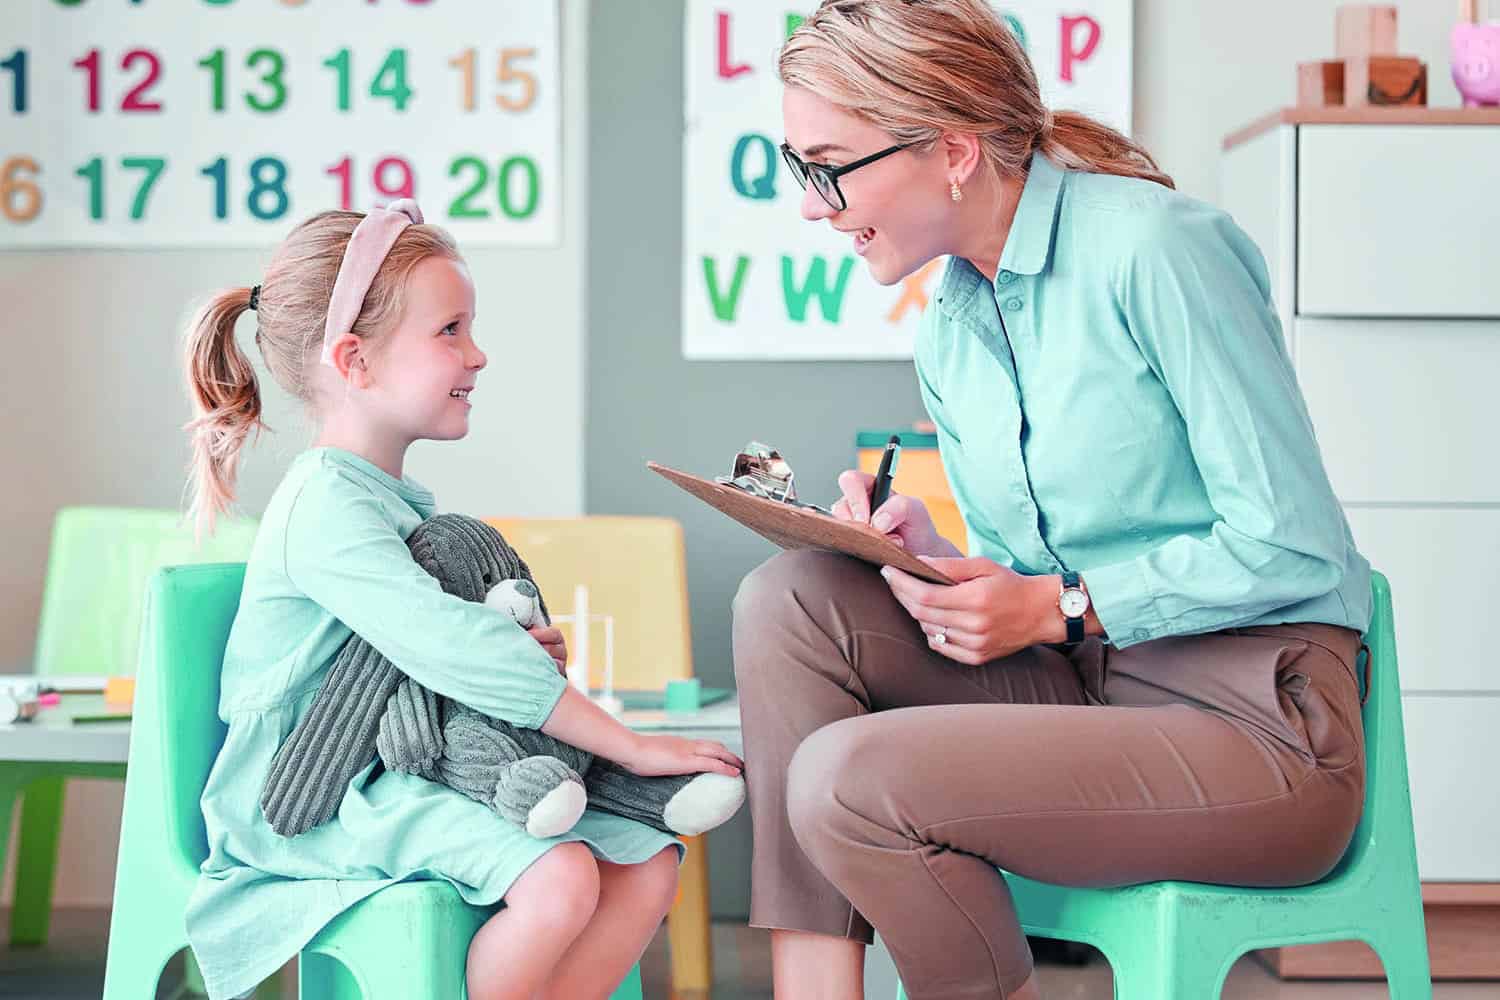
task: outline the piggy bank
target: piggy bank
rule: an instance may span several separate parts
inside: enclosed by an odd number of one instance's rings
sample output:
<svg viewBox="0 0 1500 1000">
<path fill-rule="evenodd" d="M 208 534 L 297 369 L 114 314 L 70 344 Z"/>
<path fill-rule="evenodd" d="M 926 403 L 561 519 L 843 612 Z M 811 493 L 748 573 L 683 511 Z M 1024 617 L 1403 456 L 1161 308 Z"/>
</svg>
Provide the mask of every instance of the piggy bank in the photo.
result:
<svg viewBox="0 0 1500 1000">
<path fill-rule="evenodd" d="M 1500 106 L 1500 21 L 1483 24 L 1460 22 L 1454 26 L 1451 37 L 1451 62 L 1453 79 L 1466 107 Z"/>
</svg>

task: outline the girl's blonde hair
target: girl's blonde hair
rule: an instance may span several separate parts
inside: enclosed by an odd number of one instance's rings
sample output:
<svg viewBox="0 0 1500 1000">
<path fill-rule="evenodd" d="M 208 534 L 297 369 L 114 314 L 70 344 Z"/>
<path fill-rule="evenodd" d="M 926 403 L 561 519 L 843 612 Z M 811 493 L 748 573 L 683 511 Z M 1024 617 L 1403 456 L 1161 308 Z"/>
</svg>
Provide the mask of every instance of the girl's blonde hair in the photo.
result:
<svg viewBox="0 0 1500 1000">
<path fill-rule="evenodd" d="M 1173 181 L 1141 146 L 1112 128 L 1077 112 L 1049 112 L 1042 103 L 1034 70 L 1021 44 L 985 0 L 825 0 L 790 36 L 779 54 L 779 75 L 784 85 L 803 87 L 892 135 L 898 141 L 929 149 L 945 131 L 977 135 L 986 166 L 999 177 L 1024 177 L 1035 149 L 1067 169 L 1143 178 L 1173 188 Z"/>
<path fill-rule="evenodd" d="M 186 426 L 192 445 L 188 512 L 200 533 L 212 530 L 215 515 L 227 512 L 234 499 L 239 455 L 248 437 L 266 427 L 261 419 L 262 403 L 254 367 L 235 342 L 235 321 L 251 307 L 251 287 L 219 290 L 193 317 L 185 338 L 185 374 L 195 416 Z M 320 362 L 327 312 L 344 251 L 363 213 L 330 211 L 313 216 L 295 228 L 276 251 L 264 275 L 258 296 L 256 341 L 269 371 L 282 388 L 316 411 L 311 372 Z M 410 225 L 400 234 L 369 288 L 352 332 L 374 346 L 402 315 L 407 279 L 417 264 L 431 256 L 460 259 L 456 244 L 444 230 L 430 225 Z"/>
</svg>

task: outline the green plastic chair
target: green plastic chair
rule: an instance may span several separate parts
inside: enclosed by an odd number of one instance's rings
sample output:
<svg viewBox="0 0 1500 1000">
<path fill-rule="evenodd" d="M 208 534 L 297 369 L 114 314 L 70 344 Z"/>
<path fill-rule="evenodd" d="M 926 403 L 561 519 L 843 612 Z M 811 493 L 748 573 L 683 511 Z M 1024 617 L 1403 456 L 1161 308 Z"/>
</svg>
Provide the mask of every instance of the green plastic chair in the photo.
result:
<svg viewBox="0 0 1500 1000">
<path fill-rule="evenodd" d="M 1024 929 L 1030 935 L 1087 943 L 1103 952 L 1113 969 L 1116 1000 L 1201 1000 L 1219 997 L 1230 967 L 1247 950 L 1342 940 L 1363 940 L 1380 956 L 1393 1000 L 1431 1000 L 1432 991 L 1411 813 L 1390 588 L 1385 576 L 1375 572 L 1372 582 L 1373 618 L 1365 638 L 1370 651 L 1368 696 L 1363 711 L 1367 765 L 1364 811 L 1345 854 L 1332 873 L 1314 885 L 1282 889 L 1256 889 L 1167 881 L 1110 889 L 1064 888 L 1005 873 Z M 898 985 L 897 1000 L 905 1000 L 905 990 Z"/>
<path fill-rule="evenodd" d="M 169 566 L 151 578 L 147 600 L 104 989 L 104 1000 L 135 1000 L 156 995 L 156 984 L 169 959 L 187 945 L 184 911 L 209 845 L 199 803 L 209 772 L 227 733 L 217 714 L 222 658 L 243 585 L 244 564 Z M 471 908 L 446 881 L 408 881 L 380 891 L 334 919 L 303 951 L 299 960 L 300 996 L 325 1000 L 438 1000 L 463 997 L 465 957 L 473 933 L 497 908 Z M 638 966 L 613 995 L 613 1000 L 642 1000 Z"/>
<path fill-rule="evenodd" d="M 247 558 L 257 528 L 254 520 L 222 519 L 215 534 L 196 548 L 191 527 L 177 511 L 155 509 L 73 507 L 60 510 L 54 520 L 33 671 L 42 676 L 86 675 L 129 676 L 135 673 L 143 595 L 151 572 L 166 564 Z M 41 946 L 47 939 L 66 779 L 72 777 L 124 779 L 125 765 L 0 761 L 0 869 L 4 863 L 12 810 L 18 798 L 22 803 L 15 895 L 11 921 L 11 939 L 14 946 Z"/>
</svg>

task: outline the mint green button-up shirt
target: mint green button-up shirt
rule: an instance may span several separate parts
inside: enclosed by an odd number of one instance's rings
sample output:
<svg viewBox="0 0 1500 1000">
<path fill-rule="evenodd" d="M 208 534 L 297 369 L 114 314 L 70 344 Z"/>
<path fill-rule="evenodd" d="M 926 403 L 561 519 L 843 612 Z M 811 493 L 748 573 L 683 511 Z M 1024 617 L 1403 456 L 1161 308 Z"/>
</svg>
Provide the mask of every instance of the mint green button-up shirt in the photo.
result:
<svg viewBox="0 0 1500 1000">
<path fill-rule="evenodd" d="M 1164 636 L 1285 622 L 1323 622 L 1364 631 L 1370 616 L 1370 574 L 1329 483 L 1272 304 L 1264 260 L 1252 241 L 1222 211 L 1149 181 L 1065 170 L 1036 153 L 993 282 L 955 255 L 924 316 L 914 355 L 923 398 L 938 431 L 940 452 L 975 554 L 1031 576 L 1080 571 L 1109 640 L 1119 648 Z"/>
</svg>

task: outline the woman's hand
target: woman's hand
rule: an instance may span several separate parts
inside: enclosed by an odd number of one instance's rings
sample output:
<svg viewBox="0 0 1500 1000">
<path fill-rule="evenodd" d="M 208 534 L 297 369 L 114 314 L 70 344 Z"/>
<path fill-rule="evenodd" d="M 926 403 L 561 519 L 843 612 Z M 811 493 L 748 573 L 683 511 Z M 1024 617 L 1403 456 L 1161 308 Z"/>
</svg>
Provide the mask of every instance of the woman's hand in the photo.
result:
<svg viewBox="0 0 1500 1000">
<path fill-rule="evenodd" d="M 892 494 L 872 518 L 869 506 L 874 476 L 857 470 L 846 470 L 837 478 L 842 495 L 831 507 L 831 512 L 837 519 L 869 523 L 896 544 L 917 555 L 936 556 L 957 556 L 959 551 L 939 535 L 923 502 L 908 496 Z"/>
<path fill-rule="evenodd" d="M 922 557 L 924 561 L 957 582 L 951 586 L 925 582 L 891 566 L 881 570 L 894 596 L 926 632 L 930 648 L 961 664 L 978 665 L 1041 642 L 1062 641 L 1066 629 L 1057 606 L 1058 577 L 1026 577 L 985 558 L 942 558 Z"/>
<path fill-rule="evenodd" d="M 554 660 L 560 672 L 565 676 L 567 659 L 568 655 L 565 640 L 561 631 L 554 627 L 538 626 L 527 629 L 528 634 L 532 636 Z"/>
<path fill-rule="evenodd" d="M 693 740 L 670 735 L 635 734 L 631 749 L 626 758 L 616 761 L 624 768 L 634 774 L 642 776 L 674 775 L 713 772 L 733 777 L 738 776 L 743 768 L 743 761 L 718 742 L 707 740 Z"/>
</svg>

